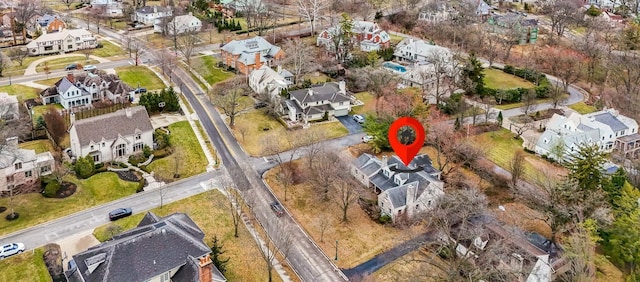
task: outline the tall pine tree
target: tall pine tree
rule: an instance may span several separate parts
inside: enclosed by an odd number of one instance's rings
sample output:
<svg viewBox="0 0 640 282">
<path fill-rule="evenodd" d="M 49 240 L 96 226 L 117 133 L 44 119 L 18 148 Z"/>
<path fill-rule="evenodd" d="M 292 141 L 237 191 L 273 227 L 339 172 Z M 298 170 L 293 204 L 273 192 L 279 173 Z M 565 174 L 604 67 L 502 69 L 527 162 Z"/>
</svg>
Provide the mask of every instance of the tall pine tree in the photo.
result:
<svg viewBox="0 0 640 282">
<path fill-rule="evenodd" d="M 223 249 L 224 246 L 219 241 L 217 238 L 217 235 L 214 235 L 213 242 L 213 244 L 211 248 L 211 258 L 213 263 L 219 271 L 223 274 L 225 274 L 226 270 L 226 264 L 228 263 L 229 259 L 230 258 L 223 259 L 222 256 L 225 252 Z"/>
</svg>

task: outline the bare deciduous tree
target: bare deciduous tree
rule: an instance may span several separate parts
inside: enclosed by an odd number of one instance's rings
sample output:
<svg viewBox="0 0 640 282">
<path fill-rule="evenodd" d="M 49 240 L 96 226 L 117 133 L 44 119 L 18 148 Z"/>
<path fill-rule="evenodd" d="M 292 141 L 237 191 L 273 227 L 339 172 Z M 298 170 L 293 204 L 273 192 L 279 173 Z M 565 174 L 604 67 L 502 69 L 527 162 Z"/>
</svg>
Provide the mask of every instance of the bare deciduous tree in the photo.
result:
<svg viewBox="0 0 640 282">
<path fill-rule="evenodd" d="M 249 109 L 247 105 L 241 101 L 241 97 L 248 93 L 247 86 L 244 82 L 244 78 L 238 77 L 229 81 L 218 84 L 213 88 L 209 94 L 214 105 L 222 110 L 224 114 L 230 118 L 229 125 L 232 129 L 235 125 L 235 118 L 240 114 L 248 110 Z"/>
<path fill-rule="evenodd" d="M 39 4 L 41 3 L 36 0 L 19 0 L 17 4 L 14 9 L 15 15 L 15 19 L 21 27 L 22 33 L 23 42 L 26 42 L 26 35 L 28 22 L 32 19 L 32 17 L 36 15 L 41 8 Z"/>
<path fill-rule="evenodd" d="M 535 91 L 533 89 L 529 89 L 523 94 L 522 99 L 523 107 L 522 105 L 521 110 L 525 116 L 524 118 L 528 118 L 526 117 L 537 108 L 537 104 L 536 95 Z"/>
<path fill-rule="evenodd" d="M 275 220 L 273 221 L 269 221 L 266 227 L 269 230 L 266 230 L 270 237 L 265 240 L 262 245 L 258 246 L 261 256 L 266 264 L 268 275 L 268 281 L 273 282 L 272 273 L 277 259 L 276 257 L 278 253 L 285 259 L 286 259 L 293 244 L 293 233 L 289 230 L 289 226 L 283 221 Z"/>
<path fill-rule="evenodd" d="M 284 51 L 287 56 L 284 62 L 287 66 L 293 73 L 294 77 L 294 82 L 297 83 L 300 79 L 301 76 L 309 72 L 314 64 L 315 57 L 313 55 L 313 47 L 305 43 L 302 39 L 298 38 L 285 40 L 283 47 Z"/>
<path fill-rule="evenodd" d="M 186 32 L 178 37 L 178 49 L 184 57 L 186 61 L 187 65 L 191 65 L 191 60 L 196 44 L 199 39 L 196 32 Z"/>
<path fill-rule="evenodd" d="M 392 73 L 388 71 L 381 69 L 366 67 L 368 68 L 363 69 L 367 75 L 367 85 L 366 89 L 375 96 L 376 100 L 376 115 L 380 115 L 380 104 L 382 97 L 386 96 L 387 94 L 392 93 L 396 90 L 396 86 L 398 82 L 398 78 Z"/>
<path fill-rule="evenodd" d="M 60 0 L 63 4 L 67 6 L 67 10 L 70 10 L 70 6 L 76 1 L 74 0 Z"/>
<path fill-rule="evenodd" d="M 9 50 L 7 55 L 13 60 L 17 61 L 20 67 L 21 66 L 23 65 L 24 60 L 28 55 L 29 54 L 27 49 L 22 47 L 15 47 Z"/>
<path fill-rule="evenodd" d="M 524 169 L 525 157 L 526 157 L 523 151 L 516 151 L 511 160 L 509 166 L 510 166 L 511 174 L 511 183 L 514 187 L 515 186 L 524 173 Z"/>
<path fill-rule="evenodd" d="M 313 37 L 316 31 L 315 29 L 317 21 L 325 9 L 328 5 L 327 0 L 295 0 L 296 5 L 298 9 L 299 14 L 306 19 L 309 23 L 311 28 L 311 33 Z"/>
<path fill-rule="evenodd" d="M 560 37 L 564 34 L 565 30 L 571 25 L 577 22 L 583 15 L 580 10 L 581 2 L 572 0 L 554 0 L 552 1 L 545 1 L 541 7 L 541 12 L 547 16 L 551 22 L 551 35 L 555 34 Z"/>
<path fill-rule="evenodd" d="M 331 187 L 334 191 L 335 200 L 337 204 L 340 208 L 342 212 L 342 222 L 348 222 L 348 212 L 349 208 L 354 202 L 358 198 L 358 194 L 356 189 L 359 185 L 350 173 L 348 166 L 344 164 L 343 160 L 339 160 L 339 161 L 333 164 L 339 172 L 337 179 L 331 183 Z"/>
</svg>

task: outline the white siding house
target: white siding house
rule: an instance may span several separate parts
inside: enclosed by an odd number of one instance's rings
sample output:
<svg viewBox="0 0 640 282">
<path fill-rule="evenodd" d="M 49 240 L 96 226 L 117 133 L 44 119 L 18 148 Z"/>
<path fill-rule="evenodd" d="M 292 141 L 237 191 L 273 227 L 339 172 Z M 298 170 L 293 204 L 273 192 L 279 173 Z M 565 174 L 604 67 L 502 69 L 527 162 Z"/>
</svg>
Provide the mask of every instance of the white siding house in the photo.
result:
<svg viewBox="0 0 640 282">
<path fill-rule="evenodd" d="M 132 21 L 136 21 L 148 26 L 153 26 L 157 19 L 159 19 L 172 16 L 172 9 L 163 7 L 156 6 L 150 7 L 152 6 L 146 6 L 139 9 L 133 14 L 131 15 Z"/>
<path fill-rule="evenodd" d="M 35 154 L 35 150 L 21 149 L 18 146 L 18 137 L 11 137 L 6 140 L 6 144 L 9 148 L 0 152 L 0 192 L 7 191 L 11 188 L 23 185 L 36 185 L 40 176 L 51 174 L 55 166 L 54 159 L 51 153 L 47 151 L 39 154 Z"/>
<path fill-rule="evenodd" d="M 131 100 L 134 94 L 133 89 L 125 83 L 115 74 L 108 74 L 98 70 L 96 73 L 89 73 L 69 74 L 61 79 L 52 87 L 43 90 L 40 94 L 43 104 L 59 103 L 66 109 L 81 106 L 91 105 L 92 102 L 104 100 L 109 100 L 115 103 L 121 103 Z"/>
<path fill-rule="evenodd" d="M 53 33 L 46 33 L 37 38 L 26 45 L 30 56 L 45 55 L 55 53 L 62 53 L 75 51 L 83 49 L 95 48 L 97 44 L 96 38 L 88 31 L 84 29 L 63 29 L 62 31 Z"/>
<path fill-rule="evenodd" d="M 290 99 L 284 102 L 283 110 L 291 121 L 301 121 L 306 122 L 320 120 L 324 117 L 338 117 L 348 115 L 351 109 L 351 100 L 346 91 L 345 81 L 337 83 L 331 82 L 305 89 L 297 90 L 289 92 Z"/>
<path fill-rule="evenodd" d="M 397 59 L 402 61 L 417 62 L 429 62 L 432 56 L 441 54 L 444 56 L 451 57 L 452 55 L 451 51 L 447 48 L 431 44 L 423 40 L 416 40 L 412 38 L 405 38 L 396 46 L 394 51 L 394 55 Z"/>
<path fill-rule="evenodd" d="M 188 32 L 199 32 L 202 27 L 202 23 L 199 19 L 195 17 L 190 13 L 186 15 L 177 16 L 167 23 L 166 27 L 169 35 L 180 34 Z M 160 23 L 160 21 L 156 21 L 154 24 L 154 32 L 162 32 L 164 27 Z"/>
<path fill-rule="evenodd" d="M 287 70 L 283 70 L 280 66 L 277 67 L 277 71 L 275 71 L 268 66 L 264 65 L 259 69 L 255 70 L 250 73 L 249 78 L 249 85 L 252 90 L 257 94 L 268 92 L 272 97 L 279 95 L 283 89 L 288 89 L 289 85 L 293 84 L 293 75 L 289 72 Z"/>
<path fill-rule="evenodd" d="M 145 108 L 140 106 L 123 109 L 112 113 L 97 116 L 77 121 L 72 120 L 72 125 L 70 131 L 70 136 L 71 150 L 74 156 L 79 157 L 92 156 L 95 162 L 106 162 L 119 158 L 128 156 L 135 153 L 142 152 L 145 145 L 153 149 L 153 128 L 147 112 Z"/>
</svg>

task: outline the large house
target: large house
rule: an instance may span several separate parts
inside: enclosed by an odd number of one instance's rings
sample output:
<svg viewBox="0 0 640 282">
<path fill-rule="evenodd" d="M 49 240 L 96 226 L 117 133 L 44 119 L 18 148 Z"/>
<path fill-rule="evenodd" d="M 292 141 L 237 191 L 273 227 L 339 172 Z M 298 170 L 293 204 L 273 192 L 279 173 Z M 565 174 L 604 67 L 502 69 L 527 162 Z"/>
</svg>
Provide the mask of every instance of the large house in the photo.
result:
<svg viewBox="0 0 640 282">
<path fill-rule="evenodd" d="M 378 202 L 382 215 L 387 215 L 394 221 L 405 218 L 410 219 L 416 214 L 429 210 L 435 206 L 435 202 L 444 194 L 444 183 L 440 180 L 441 172 L 432 166 L 431 161 L 427 155 L 418 155 L 409 163 L 408 167 L 395 155 L 390 158 L 384 156 L 381 160 L 370 154 L 363 154 L 352 163 L 351 173 L 358 181 L 378 194 Z M 422 168 L 416 172 L 416 168 Z"/>
<path fill-rule="evenodd" d="M 390 47 L 390 37 L 388 33 L 380 28 L 377 23 L 365 21 L 353 21 L 352 31 L 353 33 L 353 41 L 359 45 L 361 51 L 367 52 L 374 51 Z M 323 46 L 329 51 L 334 52 L 333 47 L 334 49 L 333 37 L 337 32 L 338 26 L 321 31 L 318 36 L 316 44 L 319 46 Z"/>
<path fill-rule="evenodd" d="M 104 14 L 100 16 L 113 17 L 121 17 L 123 14 L 123 4 L 121 0 L 92 0 L 91 5 L 92 9 L 102 9 Z"/>
<path fill-rule="evenodd" d="M 105 162 L 138 153 L 143 151 L 144 145 L 153 148 L 153 128 L 147 112 L 145 108 L 141 106 L 137 106 L 120 110 L 110 113 L 76 121 L 74 119 L 74 114 L 71 114 L 71 127 L 69 131 L 72 154 L 77 157 L 91 156 L 95 162 Z"/>
<path fill-rule="evenodd" d="M 285 54 L 283 50 L 279 47 L 271 44 L 262 37 L 257 36 L 252 38 L 240 40 L 234 40 L 227 43 L 221 48 L 222 63 L 227 66 L 236 69 L 241 73 L 247 75 L 252 71 L 259 69 L 264 65 L 270 66 L 277 65 L 284 58 Z"/>
<path fill-rule="evenodd" d="M 293 75 L 285 69 L 282 69 L 280 65 L 277 66 L 277 70 L 274 70 L 270 67 L 263 65 L 262 67 L 251 72 L 249 76 L 249 86 L 255 93 L 259 94 L 265 92 L 269 93 L 271 97 L 279 95 L 283 89 L 288 89 L 289 85 L 294 84 Z"/>
<path fill-rule="evenodd" d="M 62 19 L 62 18 L 56 15 L 45 14 L 41 16 L 37 16 L 36 21 L 36 28 L 41 31 L 46 31 L 46 33 L 52 33 L 60 31 L 66 28 L 66 23 Z"/>
<path fill-rule="evenodd" d="M 0 192 L 8 191 L 16 187 L 25 186 L 39 185 L 39 177 L 45 175 L 51 174 L 55 166 L 54 158 L 49 151 L 37 154 L 36 155 L 35 150 L 25 149 L 18 148 L 18 137 L 12 137 L 7 139 L 5 144 L 0 146 L 7 146 L 0 151 Z"/>
<path fill-rule="evenodd" d="M 345 82 L 343 81 L 338 83 L 332 82 L 328 82 L 321 85 L 317 85 L 306 89 L 302 89 L 289 92 L 289 100 L 284 101 L 282 110 L 288 117 L 292 121 L 301 121 L 305 122 L 320 120 L 324 118 L 338 117 L 348 115 L 351 109 L 351 101 L 350 96 L 347 92 Z"/>
<path fill-rule="evenodd" d="M 638 134 L 638 125 L 636 121 L 628 117 L 621 115 L 614 109 L 608 109 L 601 111 L 584 115 L 576 113 L 572 113 L 568 116 L 563 116 L 555 114 L 547 123 L 545 132 L 539 138 L 535 146 L 535 152 L 541 155 L 545 155 L 550 158 L 561 161 L 566 160 L 576 153 L 579 145 L 595 145 L 605 152 L 610 152 L 616 150 L 625 155 L 634 154 L 640 147 L 640 134 Z"/>
<path fill-rule="evenodd" d="M 30 42 L 26 45 L 30 56 L 45 55 L 55 53 L 62 53 L 75 51 L 83 49 L 94 48 L 97 46 L 97 40 L 90 32 L 84 29 L 63 29 L 62 31 L 51 33 L 46 33 Z"/>
<path fill-rule="evenodd" d="M 213 263 L 210 256 L 211 250 L 203 241 L 205 234 L 188 215 L 181 213 L 175 213 L 165 217 L 160 217 L 148 211 L 136 228 L 130 230 L 114 236 L 112 239 L 73 256 L 74 266 L 64 273 L 69 282 L 110 281 L 142 282 L 147 281 L 224 282 L 226 279 Z"/>
<path fill-rule="evenodd" d="M 519 44 L 532 43 L 532 44 L 536 42 L 538 37 L 538 21 L 535 19 L 527 19 L 520 14 L 513 13 L 509 13 L 504 15 L 496 15 L 489 18 L 488 22 L 490 26 L 493 26 L 493 32 L 498 33 L 510 33 L 517 32 L 519 36 L 518 41 Z"/>
<path fill-rule="evenodd" d="M 396 46 L 394 51 L 394 55 L 398 60 L 421 64 L 428 63 L 431 59 L 434 56 L 442 54 L 444 56 L 452 56 L 450 50 L 444 47 L 438 46 L 427 42 L 423 40 L 416 40 L 412 38 L 405 38 Z"/>
<path fill-rule="evenodd" d="M 87 73 L 70 74 L 60 79 L 54 86 L 41 91 L 40 96 L 43 104 L 60 103 L 66 110 L 78 106 L 90 106 L 92 102 L 99 101 L 108 100 L 115 103 L 120 103 L 129 101 L 133 98 L 134 90 L 120 79 L 116 74 L 108 74 L 102 71 L 98 71 L 94 73 L 87 72 Z"/>
<path fill-rule="evenodd" d="M 159 19 L 172 16 L 173 9 L 169 7 L 155 6 L 145 6 L 135 11 L 131 16 L 132 21 L 141 23 L 147 26 L 154 25 Z"/>
<path fill-rule="evenodd" d="M 202 22 L 196 17 L 190 13 L 185 15 L 176 16 L 167 23 L 164 26 L 161 21 L 155 21 L 154 26 L 154 32 L 162 32 L 166 26 L 168 35 L 177 35 L 189 32 L 199 32 L 202 27 Z"/>
<path fill-rule="evenodd" d="M 0 92 L 0 122 L 8 121 L 13 120 L 19 119 L 19 106 L 17 97 L 14 95 L 10 95 L 5 92 Z"/>
</svg>

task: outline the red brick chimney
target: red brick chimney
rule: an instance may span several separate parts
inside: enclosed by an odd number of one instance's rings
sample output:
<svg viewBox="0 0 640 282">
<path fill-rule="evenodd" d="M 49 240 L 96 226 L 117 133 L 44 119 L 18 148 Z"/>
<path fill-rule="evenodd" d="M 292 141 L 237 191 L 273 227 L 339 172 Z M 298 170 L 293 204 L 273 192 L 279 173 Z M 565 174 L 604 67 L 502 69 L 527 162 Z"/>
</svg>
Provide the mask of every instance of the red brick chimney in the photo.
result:
<svg viewBox="0 0 640 282">
<path fill-rule="evenodd" d="M 72 73 L 68 73 L 67 75 L 67 79 L 72 83 L 74 83 L 74 75 Z"/>
<path fill-rule="evenodd" d="M 260 52 L 256 52 L 255 55 L 255 68 L 256 70 L 260 68 L 262 66 L 261 59 L 261 54 Z"/>
<path fill-rule="evenodd" d="M 209 254 L 205 255 L 205 256 L 198 258 L 199 262 L 199 281 L 202 282 L 211 282 L 213 279 L 213 274 L 212 272 L 213 264 L 209 255 Z"/>
</svg>

